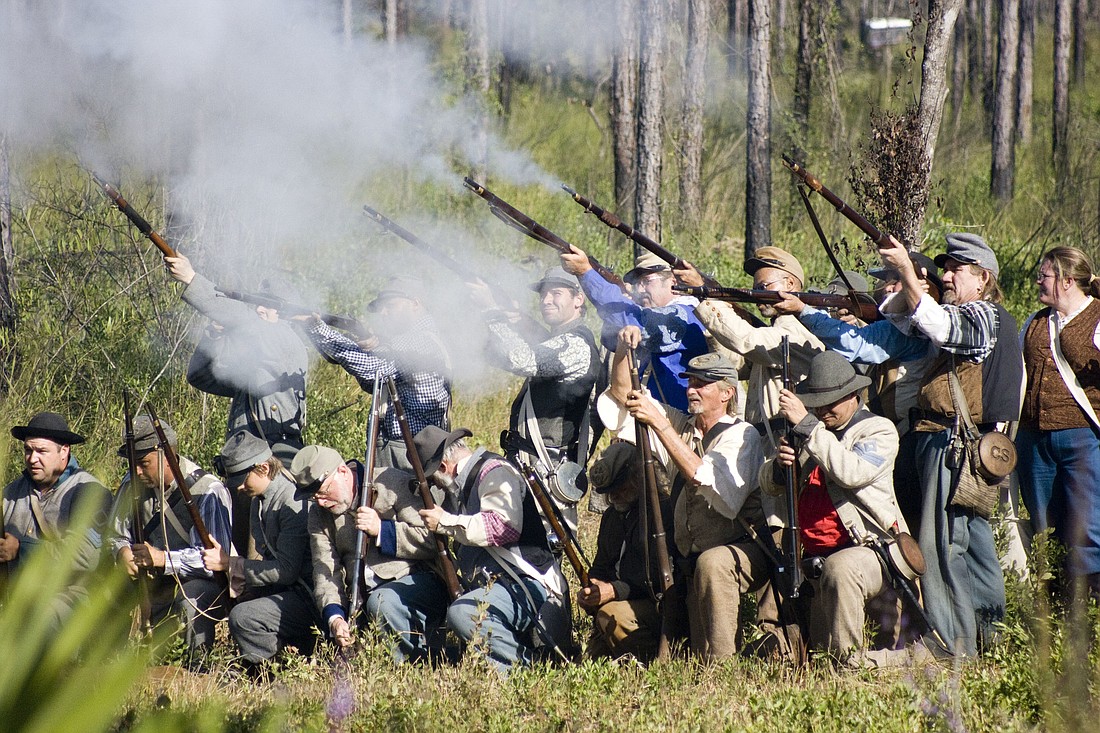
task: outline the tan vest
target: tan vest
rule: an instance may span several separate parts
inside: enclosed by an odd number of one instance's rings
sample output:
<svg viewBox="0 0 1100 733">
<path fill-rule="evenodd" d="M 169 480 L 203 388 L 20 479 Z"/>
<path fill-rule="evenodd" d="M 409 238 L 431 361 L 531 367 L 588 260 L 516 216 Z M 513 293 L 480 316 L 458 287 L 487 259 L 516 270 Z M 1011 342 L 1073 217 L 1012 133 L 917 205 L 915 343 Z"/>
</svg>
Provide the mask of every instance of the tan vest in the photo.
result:
<svg viewBox="0 0 1100 733">
<path fill-rule="evenodd" d="M 1021 418 L 1022 425 L 1043 430 L 1052 430 L 1089 427 L 1091 423 L 1072 396 L 1054 361 L 1050 346 L 1049 327 L 1051 309 L 1047 308 L 1039 312 L 1030 323 L 1024 337 L 1024 357 L 1028 378 Z M 1093 343 L 1093 336 L 1100 319 L 1100 300 L 1095 300 L 1069 323 L 1059 336 L 1064 357 L 1083 388 L 1094 410 L 1100 413 L 1100 352 Z"/>
</svg>

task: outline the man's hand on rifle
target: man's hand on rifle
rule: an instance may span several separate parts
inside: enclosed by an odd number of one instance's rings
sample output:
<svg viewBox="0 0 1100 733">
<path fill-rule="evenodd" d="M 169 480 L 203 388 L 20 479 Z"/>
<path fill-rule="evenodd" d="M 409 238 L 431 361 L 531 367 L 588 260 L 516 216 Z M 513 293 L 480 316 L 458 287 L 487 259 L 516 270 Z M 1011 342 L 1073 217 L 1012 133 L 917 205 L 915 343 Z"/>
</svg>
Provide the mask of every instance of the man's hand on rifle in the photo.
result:
<svg viewBox="0 0 1100 733">
<path fill-rule="evenodd" d="M 212 537 L 214 548 L 204 549 L 202 553 L 204 566 L 211 572 L 227 571 L 229 567 L 230 559 L 228 554 L 222 547 L 217 540 Z"/>
<path fill-rule="evenodd" d="M 147 543 L 133 543 L 130 547 L 132 552 L 134 561 L 137 567 L 145 569 L 164 568 L 166 563 L 166 553 L 158 548 L 152 546 Z"/>
<path fill-rule="evenodd" d="M 470 299 L 473 304 L 483 310 L 491 310 L 500 308 L 496 302 L 492 292 L 488 285 L 480 279 L 466 283 L 467 292 Z"/>
<path fill-rule="evenodd" d="M 116 558 L 116 562 L 124 568 L 130 578 L 135 579 L 138 577 L 140 570 L 135 561 L 133 552 L 129 546 L 125 546 L 118 551 Z"/>
<path fill-rule="evenodd" d="M 889 239 L 891 246 L 887 247 L 880 247 L 878 251 L 885 267 L 897 270 L 904 277 L 906 271 L 913 272 L 913 264 L 910 258 L 908 249 L 899 241 L 891 235 Z"/>
<path fill-rule="evenodd" d="M 794 392 L 786 389 L 782 389 L 779 394 L 779 405 L 781 415 L 787 419 L 791 425 L 796 425 L 802 421 L 809 413 L 806 407 Z"/>
<path fill-rule="evenodd" d="M 191 283 L 196 274 L 188 258 L 182 254 L 178 253 L 174 257 L 166 256 L 164 258 L 165 264 L 171 277 L 181 283 L 186 285 Z"/>
<path fill-rule="evenodd" d="M 592 269 L 587 254 L 575 246 L 570 244 L 570 251 L 560 253 L 560 259 L 563 269 L 579 278 Z"/>
<path fill-rule="evenodd" d="M 342 648 L 348 648 L 352 643 L 351 630 L 347 620 L 339 616 L 334 616 L 329 620 L 330 632 L 335 642 Z"/>
<path fill-rule="evenodd" d="M 9 562 L 14 560 L 18 554 L 20 543 L 19 539 L 15 536 L 9 533 L 5 533 L 0 540 L 0 562 Z"/>
<path fill-rule="evenodd" d="M 778 465 L 785 469 L 795 465 L 797 458 L 797 453 L 793 447 L 789 444 L 786 436 L 780 437 L 775 460 Z"/>
<path fill-rule="evenodd" d="M 683 267 L 678 269 L 673 269 L 673 273 L 679 283 L 684 286 L 695 287 L 701 287 L 705 285 L 705 281 L 697 268 L 687 261 L 683 261 Z"/>
<path fill-rule="evenodd" d="M 625 347 L 632 350 L 636 349 L 640 346 L 642 339 L 642 333 L 640 328 L 632 325 L 622 327 L 618 334 L 618 343 L 620 347 Z"/>
<path fill-rule="evenodd" d="M 804 310 L 806 306 L 804 302 L 795 296 L 788 292 L 779 292 L 780 300 L 771 305 L 778 313 L 798 316 Z"/>
<path fill-rule="evenodd" d="M 358 508 L 356 512 L 355 523 L 356 529 L 364 532 L 370 537 L 376 537 L 380 534 L 381 528 L 381 520 L 379 515 L 373 508 L 364 506 Z"/>
<path fill-rule="evenodd" d="M 423 509 L 419 510 L 419 514 L 427 529 L 432 532 L 436 532 L 439 526 L 440 521 L 443 517 L 444 511 L 440 506 L 436 505 L 431 509 Z"/>
<path fill-rule="evenodd" d="M 579 606 L 586 611 L 594 612 L 603 605 L 614 600 L 616 596 L 614 588 L 609 582 L 591 578 L 589 585 L 578 590 L 577 598 Z"/>
<path fill-rule="evenodd" d="M 671 427 L 671 423 L 652 398 L 646 392 L 631 390 L 624 405 L 627 410 L 634 419 L 649 426 L 655 431 L 660 432 Z"/>
</svg>

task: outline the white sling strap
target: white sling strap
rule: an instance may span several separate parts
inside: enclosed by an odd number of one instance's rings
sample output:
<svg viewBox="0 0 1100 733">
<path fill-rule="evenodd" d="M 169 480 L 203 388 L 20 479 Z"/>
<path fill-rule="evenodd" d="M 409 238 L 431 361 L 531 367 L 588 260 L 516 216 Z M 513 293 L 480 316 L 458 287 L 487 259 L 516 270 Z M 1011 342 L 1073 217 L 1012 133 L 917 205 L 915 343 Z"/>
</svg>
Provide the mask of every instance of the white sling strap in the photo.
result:
<svg viewBox="0 0 1100 733">
<path fill-rule="evenodd" d="M 1094 427 L 1100 430 L 1100 422 L 1082 386 L 1066 360 L 1062 351 L 1060 341 L 1060 328 L 1057 322 L 1057 315 L 1052 309 L 1048 317 L 1048 327 L 1052 356 L 1062 378 L 1074 399 L 1085 413 Z"/>
</svg>

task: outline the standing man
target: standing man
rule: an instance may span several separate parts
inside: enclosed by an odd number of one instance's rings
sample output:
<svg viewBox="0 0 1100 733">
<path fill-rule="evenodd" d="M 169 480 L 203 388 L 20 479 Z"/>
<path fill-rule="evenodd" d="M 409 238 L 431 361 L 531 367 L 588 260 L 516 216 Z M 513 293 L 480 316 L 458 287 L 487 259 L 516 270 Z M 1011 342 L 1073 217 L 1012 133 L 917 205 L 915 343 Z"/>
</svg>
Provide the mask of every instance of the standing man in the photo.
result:
<svg viewBox="0 0 1100 733">
<path fill-rule="evenodd" d="M 397 278 L 384 287 L 368 307 L 378 318 L 373 324 L 378 335 L 378 340 L 361 344 L 351 340 L 315 317 L 309 321 L 307 332 L 319 352 L 328 360 L 341 366 L 358 381 L 363 390 L 370 392 L 375 380 L 393 377 L 413 434 L 430 424 L 447 429 L 451 402 L 451 370 L 449 358 L 435 322 L 418 297 L 423 284 L 410 278 Z M 381 424 L 377 461 L 379 466 L 391 466 L 411 470 L 404 455 L 405 448 L 395 410 L 386 411 Z"/>
<path fill-rule="evenodd" d="M 802 483 L 798 486 L 797 515 L 803 565 L 815 566 L 812 559 L 820 559 L 820 576 L 807 572 L 813 588 L 810 618 L 810 643 L 844 661 L 863 647 L 867 602 L 888 593 L 891 607 L 897 609 L 890 578 L 874 550 L 860 543 L 865 536 L 887 539 L 907 530 L 894 496 L 891 476 L 898 447 L 898 433 L 889 419 L 872 414 L 862 403 L 861 394 L 872 380 L 856 373 L 850 362 L 836 352 L 826 350 L 811 360 L 809 377 L 793 392 L 783 389 L 780 394 L 781 414 L 789 421 L 794 439 L 782 438 L 776 456 L 763 464 L 760 470 L 761 489 L 774 496 L 783 496 L 787 471 L 796 466 Z M 892 636 L 896 630 L 896 613 L 892 618 L 878 619 L 885 637 Z M 888 638 L 890 649 L 897 638 Z"/>
<path fill-rule="evenodd" d="M 434 630 L 440 625 L 449 598 L 445 586 L 431 568 L 430 561 L 435 558 L 435 546 L 417 511 L 423 506 L 410 485 L 414 477 L 396 468 L 378 469 L 373 482 L 366 480 L 364 464 L 354 460 L 345 462 L 334 449 L 311 444 L 301 451 L 290 468 L 298 487 L 298 496 L 313 500 L 308 511 L 308 528 L 313 559 L 314 599 L 327 630 L 338 646 L 345 648 L 353 644 L 351 625 L 370 619 L 394 640 L 393 651 L 396 661 L 424 658 L 430 650 Z M 366 614 L 354 619 L 349 611 L 351 582 L 354 575 L 356 529 L 365 532 L 366 542 L 359 574 L 360 597 L 365 599 Z M 375 492 L 374 501 L 357 509 L 362 491 Z"/>
<path fill-rule="evenodd" d="M 548 268 L 542 279 L 529 286 L 540 296 L 540 313 L 550 332 L 538 328 L 522 335 L 517 328 L 523 321 L 499 310 L 489 310 L 490 346 L 495 357 L 507 371 L 527 379 L 512 404 L 509 423 L 509 439 L 502 446 L 507 454 L 524 454 L 524 463 L 540 463 L 546 473 L 556 472 L 563 462 L 570 461 L 582 468 L 587 464 L 590 426 L 588 420 L 591 394 L 599 369 L 599 358 L 594 337 L 583 321 L 585 299 L 577 278 L 560 267 Z M 574 481 L 575 496 L 555 491 L 555 500 L 564 504 L 572 530 L 576 531 L 575 504 L 587 487 L 582 474 Z M 563 472 L 557 479 L 567 480 Z"/>
<path fill-rule="evenodd" d="M 310 560 L 305 507 L 280 460 L 274 456 L 267 443 L 247 432 L 239 432 L 229 438 L 214 464 L 228 487 L 252 498 L 250 527 L 256 556 L 247 558 L 231 555 L 215 540 L 215 547 L 203 551 L 203 563 L 210 572 L 227 572 L 230 596 L 236 600 L 228 616 L 229 631 L 241 650 L 244 662 L 249 671 L 256 671 L 282 648 L 291 645 L 308 656 L 314 647 L 313 626 L 315 622 L 311 582 L 312 564 Z"/>
<path fill-rule="evenodd" d="M 279 459 L 288 465 L 303 444 L 302 435 L 306 420 L 306 396 L 308 361 L 307 349 L 290 323 L 280 319 L 277 309 L 252 305 L 220 295 L 210 280 L 195 271 L 187 257 L 179 255 L 163 258 L 172 277 L 185 286 L 181 298 L 212 321 L 197 346 L 188 367 L 188 382 L 202 392 L 231 398 L 226 438 L 240 431 L 248 432 L 265 441 Z M 248 556 L 250 498 L 233 492 L 234 543 L 240 555 Z M 265 278 L 260 289 L 273 296 L 271 281 Z"/>
<path fill-rule="evenodd" d="M 570 252 L 560 254 L 561 264 L 565 271 L 579 278 L 580 285 L 604 322 L 602 338 L 605 347 L 611 352 L 615 351 L 619 330 L 628 325 L 641 329 L 643 354 L 639 369 L 651 372 L 647 384 L 660 400 L 680 410 L 687 410 L 685 398 L 686 381 L 681 377 L 691 359 L 708 351 L 705 330 L 693 311 L 699 301 L 693 297 L 677 294 L 672 289 L 675 279 L 667 263 L 649 252 L 637 256 L 634 268 L 625 274 L 623 280 L 632 287 L 631 296 L 624 294 L 618 286 L 606 280 L 590 266 L 586 253 L 573 245 Z"/>
<path fill-rule="evenodd" d="M 594 560 L 589 573 L 590 583 L 578 591 L 577 600 L 581 608 L 593 616 L 593 628 L 587 653 L 593 658 L 631 655 L 643 662 L 649 662 L 657 655 L 662 627 L 661 614 L 653 597 L 648 567 L 657 569 L 656 544 L 646 541 L 651 529 L 642 521 L 646 516 L 639 508 L 644 482 L 640 452 L 633 444 L 621 441 L 610 445 L 593 464 L 589 473 L 592 490 L 607 495 L 610 507 L 602 515 Z M 671 501 L 662 495 L 660 502 L 666 534 L 671 536 L 673 522 Z M 652 557 L 646 560 L 646 547 Z"/>
<path fill-rule="evenodd" d="M 12 437 L 23 442 L 25 468 L 21 476 L 3 489 L 3 535 L 0 539 L 0 563 L 9 576 L 34 553 L 40 550 L 54 555 L 54 544 L 70 534 L 75 513 L 84 505 L 96 507 L 91 518 L 92 524 L 86 529 L 72 570 L 79 574 L 94 570 L 100 561 L 101 533 L 110 503 L 110 494 L 100 481 L 80 467 L 70 447 L 83 443 L 86 438 L 71 431 L 64 417 L 53 412 L 39 412 L 24 426 L 16 426 L 11 429 Z M 79 585 L 72 585 L 47 609 L 57 627 L 85 594 Z"/>
<path fill-rule="evenodd" d="M 134 579 L 142 571 L 150 575 L 150 622 L 155 625 L 173 614 L 183 620 L 186 643 L 194 661 L 196 655 L 209 650 L 214 644 L 216 622 L 225 616 L 228 600 L 223 581 L 204 565 L 202 540 L 161 448 L 157 434 L 148 414 L 134 417 L 135 476 L 128 476 L 116 494 L 110 545 L 115 561 Z M 176 433 L 167 422 L 160 422 L 171 449 L 175 452 L 199 515 L 212 540 L 222 547 L 229 547 L 231 534 L 230 497 L 225 485 L 179 453 Z M 138 544 L 134 524 L 134 491 L 139 492 L 145 541 Z M 117 452 L 120 457 L 127 456 L 127 445 L 122 445 Z"/>
<path fill-rule="evenodd" d="M 533 499 L 518 471 L 501 456 L 482 449 L 470 450 L 464 439 L 472 434 L 465 428 L 448 433 L 432 425 L 415 435 L 414 444 L 425 474 L 457 501 L 456 514 L 438 506 L 420 513 L 430 531 L 455 539 L 458 569 L 469 589 L 446 609 L 447 626 L 467 645 L 477 643 L 489 661 L 504 674 L 514 664 L 530 664 L 535 658 L 539 645 L 559 650 L 568 648 L 571 628 L 564 576 L 548 546 L 546 534 Z"/>
<path fill-rule="evenodd" d="M 994 637 L 994 624 L 1003 618 L 1005 607 L 1004 579 L 988 518 L 971 508 L 951 503 L 965 462 L 948 462 L 948 450 L 955 437 L 959 406 L 950 381 L 954 372 L 974 423 L 982 433 L 1019 419 L 1023 384 L 1023 360 L 1015 320 L 1000 303 L 1002 296 L 997 280 L 999 266 L 994 252 L 980 236 L 967 232 L 946 235 L 947 250 L 934 259 L 943 270 L 943 305 L 925 293 L 906 248 L 895 240 L 879 250 L 885 265 L 899 271 L 903 288 L 901 294 L 890 302 L 886 312 L 903 331 L 924 333 L 939 355 L 939 363 L 928 371 L 922 381 L 914 428 L 919 434 L 915 447 L 917 470 L 923 491 L 919 543 L 929 566 L 922 580 L 928 618 L 944 640 L 959 654 L 973 655 Z"/>
<path fill-rule="evenodd" d="M 687 380 L 687 413 L 657 402 L 646 393 L 632 390 L 626 354 L 642 340 L 639 328 L 626 326 L 620 333 L 619 344 L 612 366 L 611 385 L 596 403 L 605 425 L 623 439 L 635 441 L 635 419 L 649 426 L 655 457 L 673 477 L 674 538 L 687 588 L 686 596 L 692 650 L 704 659 L 721 659 L 738 653 L 741 643 L 740 594 L 762 590 L 770 580 L 770 568 L 764 551 L 751 540 L 751 530 L 764 524 L 756 473 L 763 458 L 759 433 L 749 424 L 734 416 L 737 370 L 725 357 L 713 353 L 694 358 L 681 376 Z"/>
</svg>

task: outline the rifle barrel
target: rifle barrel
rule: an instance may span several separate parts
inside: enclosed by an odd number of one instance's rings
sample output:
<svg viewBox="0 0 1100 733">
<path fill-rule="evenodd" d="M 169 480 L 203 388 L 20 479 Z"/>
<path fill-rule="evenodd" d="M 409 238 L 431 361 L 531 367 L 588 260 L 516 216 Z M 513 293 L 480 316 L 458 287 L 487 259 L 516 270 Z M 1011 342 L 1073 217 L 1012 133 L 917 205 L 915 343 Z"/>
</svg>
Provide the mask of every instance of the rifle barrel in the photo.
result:
<svg viewBox="0 0 1100 733">
<path fill-rule="evenodd" d="M 795 463 L 786 469 L 785 482 L 785 491 L 788 531 L 785 561 L 788 566 L 788 575 L 791 586 L 789 594 L 790 599 L 799 597 L 802 580 L 802 572 L 799 554 L 799 532 L 797 508 L 798 500 L 798 484 L 797 449 Z M 793 382 L 790 372 L 790 345 L 789 336 L 783 335 L 781 342 L 782 366 L 782 381 L 785 390 L 793 390 Z M 791 431 L 789 427 L 784 434 L 790 439 Z"/>
<path fill-rule="evenodd" d="M 558 514 L 546 490 L 542 484 L 542 480 L 532 466 L 525 466 L 523 473 L 533 496 L 553 530 L 561 540 L 566 556 L 579 580 L 580 586 L 585 587 L 589 585 L 588 569 L 585 565 L 580 553 L 580 549 L 572 532 L 565 527 L 558 518 Z"/>
<path fill-rule="evenodd" d="M 479 275 L 442 251 L 441 249 L 427 242 L 371 207 L 364 204 L 363 211 L 366 216 L 388 231 L 394 234 L 456 274 L 465 282 L 474 283 L 481 279 Z"/>
<path fill-rule="evenodd" d="M 364 478 L 364 485 L 360 487 L 360 494 L 358 498 L 359 507 L 373 507 L 373 498 L 371 488 L 374 478 L 379 422 L 380 379 L 375 378 L 372 388 L 372 399 L 368 424 L 368 439 Z M 358 528 L 355 533 L 353 560 L 349 596 L 348 619 L 354 618 L 360 607 L 360 594 L 359 587 L 365 550 L 366 533 Z"/>
<path fill-rule="evenodd" d="M 435 505 L 423 467 L 413 441 L 413 436 L 393 377 L 389 377 L 386 382 L 391 402 L 394 408 L 411 463 L 418 483 L 419 492 L 425 509 L 432 510 Z M 433 533 L 438 559 L 440 573 L 452 600 L 457 599 L 461 593 L 461 586 L 445 538 Z"/>
<path fill-rule="evenodd" d="M 164 256 L 175 257 L 177 253 L 130 204 L 126 201 L 118 190 L 92 172 L 92 177 L 108 197 L 113 201 L 116 206 L 135 226 L 144 235 L 161 251 Z"/>
<path fill-rule="evenodd" d="M 787 292 L 808 305 L 826 308 L 845 308 L 854 313 L 867 323 L 881 318 L 877 305 L 869 293 L 856 293 L 852 296 L 833 293 Z M 745 302 L 759 304 L 772 304 L 782 301 L 780 291 L 722 287 L 718 288 L 702 287 L 674 286 L 672 290 L 693 296 L 701 300 L 712 299 L 733 302 Z"/>
<path fill-rule="evenodd" d="M 818 193 L 830 203 L 837 211 L 848 219 L 869 237 L 875 245 L 881 248 L 892 246 L 889 236 L 880 230 L 861 214 L 853 209 L 837 195 L 821 183 L 817 178 L 789 156 L 782 155 L 783 165 L 790 170 L 809 187 Z"/>
</svg>

